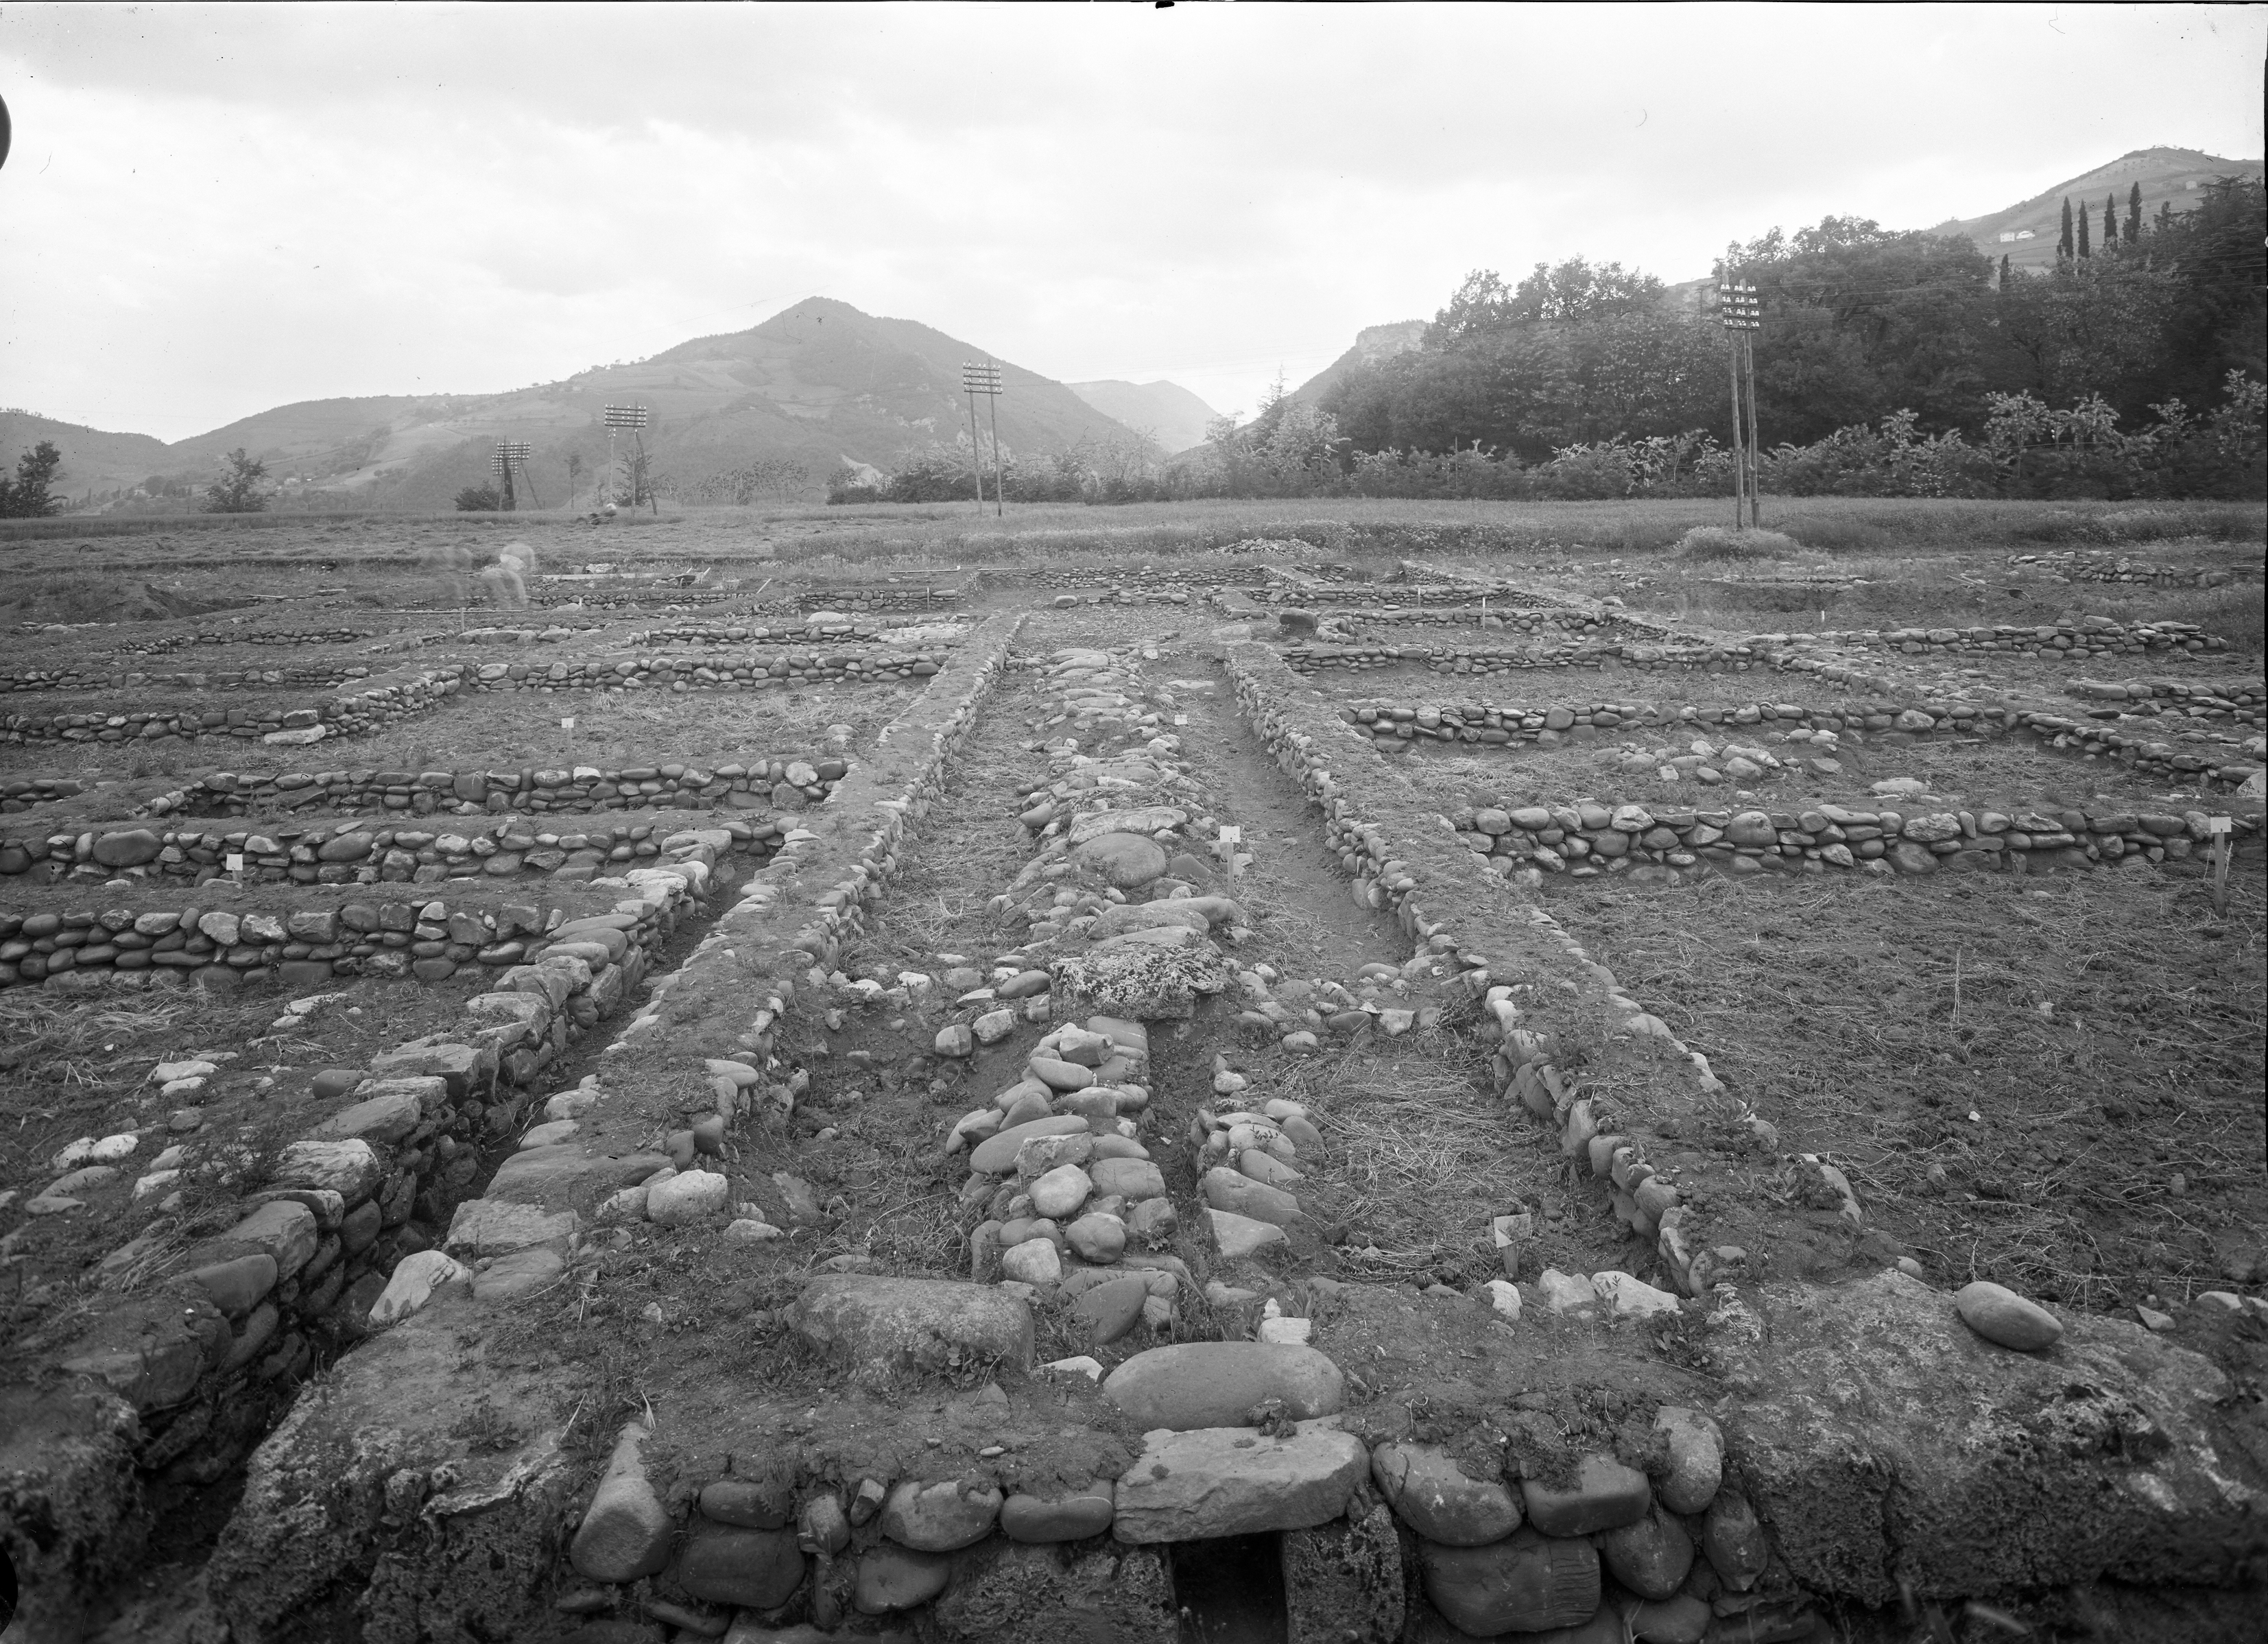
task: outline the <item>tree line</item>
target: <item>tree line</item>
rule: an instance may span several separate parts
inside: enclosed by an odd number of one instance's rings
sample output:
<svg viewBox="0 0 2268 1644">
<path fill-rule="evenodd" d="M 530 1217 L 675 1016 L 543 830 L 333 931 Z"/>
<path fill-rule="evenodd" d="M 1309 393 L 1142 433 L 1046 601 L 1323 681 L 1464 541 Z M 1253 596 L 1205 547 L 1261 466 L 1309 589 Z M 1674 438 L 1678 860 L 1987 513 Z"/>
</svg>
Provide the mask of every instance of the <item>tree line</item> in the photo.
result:
<svg viewBox="0 0 2268 1644">
<path fill-rule="evenodd" d="M 2019 426 L 2045 434 L 2047 407 L 2082 408 L 2081 424 L 2161 430 L 2154 443 L 2161 454 L 2209 411 L 2248 403 L 2242 385 L 2268 379 L 2260 250 L 2268 217 L 2258 178 L 2223 178 L 2207 186 L 2196 210 L 2146 219 L 2138 187 L 2121 217 L 2115 197 L 2104 202 L 2097 240 L 2088 207 L 2066 212 L 2067 250 L 2045 271 L 2019 271 L 1962 237 L 1889 230 L 1849 217 L 1729 247 L 1718 273 L 1759 288 L 1765 323 L 1755 343 L 1761 437 L 1792 453 L 1870 426 L 1901 430 L 1894 443 L 1955 435 L 1973 448 L 2001 443 Z M 1528 467 L 1588 446 L 1682 440 L 1694 451 L 1729 415 L 1726 348 L 1718 319 L 1703 302 L 1675 300 L 1658 278 L 1576 257 L 1507 286 L 1493 271 L 1470 275 L 1427 328 L 1420 349 L 1348 372 L 1315 406 L 1314 468 L 1351 474 L 1355 457 L 1438 458 L 1470 452 Z M 2006 478 L 2016 485 L 2109 483 L 2100 462 L 2060 475 L 2054 462 L 2010 462 Z M 1244 434 L 1247 454 L 1272 442 L 1297 409 L 1278 400 Z M 2203 473 L 2193 460 L 2181 465 L 2181 483 L 2257 490 L 2258 474 Z"/>
</svg>

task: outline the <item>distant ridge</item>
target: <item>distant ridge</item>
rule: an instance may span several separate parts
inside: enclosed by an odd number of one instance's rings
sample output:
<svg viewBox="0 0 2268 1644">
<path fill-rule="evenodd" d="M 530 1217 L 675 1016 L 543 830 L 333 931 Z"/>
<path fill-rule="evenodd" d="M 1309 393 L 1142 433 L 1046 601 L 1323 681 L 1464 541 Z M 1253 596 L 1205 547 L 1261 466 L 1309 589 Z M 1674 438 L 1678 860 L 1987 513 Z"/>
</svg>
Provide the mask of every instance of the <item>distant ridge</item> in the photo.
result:
<svg viewBox="0 0 2268 1644">
<path fill-rule="evenodd" d="M 2120 221 L 2125 220 L 2132 188 L 2140 185 L 2145 220 L 2156 217 L 2162 203 L 2170 201 L 2177 213 L 2194 209 L 2204 186 L 2218 176 L 2263 174 L 2262 159 L 2230 159 L 2186 149 L 2160 147 L 2133 151 L 2108 164 L 2064 181 L 2024 202 L 1977 218 L 1946 220 L 1928 231 L 1935 234 L 1964 234 L 1992 257 L 2007 256 L 2014 269 L 2052 267 L 2059 238 L 2062 203 L 2069 198 L 2075 212 L 2083 205 L 2094 214 L 2099 234 L 2101 212 L 2107 196 L 2115 195 Z"/>
<path fill-rule="evenodd" d="M 652 415 L 644 439 L 669 498 L 712 473 L 743 467 L 759 456 L 790 458 L 805 465 L 804 498 L 818 498 L 831 469 L 843 460 L 889 468 L 909 449 L 968 440 L 967 403 L 959 388 L 961 363 L 997 356 L 917 321 L 871 316 L 846 303 L 815 296 L 747 330 L 693 339 L 641 361 L 593 368 L 561 380 L 491 395 L 374 396 L 311 401 L 273 408 L 168 446 L 143 435 L 113 435 L 14 413 L 15 420 L 53 429 L 75 494 L 129 487 L 157 473 L 182 473 L 202 482 L 225 453 L 240 446 L 269 464 L 270 480 L 349 505 L 446 511 L 459 490 L 487 483 L 497 439 L 530 441 L 536 499 L 554 507 L 567 500 L 569 456 L 579 458 L 584 490 L 609 449 L 599 415 L 608 402 L 642 402 Z M 1057 380 L 1001 360 L 1005 390 L 998 407 L 998 436 L 1008 454 L 1058 451 L 1081 440 L 1125 442 L 1132 431 Z"/>
<path fill-rule="evenodd" d="M 1130 428 L 1149 432 L 1158 446 L 1167 451 L 1178 451 L 1201 442 L 1218 413 L 1194 393 L 1165 380 L 1141 384 L 1113 380 L 1067 384 L 1088 405 Z"/>
</svg>

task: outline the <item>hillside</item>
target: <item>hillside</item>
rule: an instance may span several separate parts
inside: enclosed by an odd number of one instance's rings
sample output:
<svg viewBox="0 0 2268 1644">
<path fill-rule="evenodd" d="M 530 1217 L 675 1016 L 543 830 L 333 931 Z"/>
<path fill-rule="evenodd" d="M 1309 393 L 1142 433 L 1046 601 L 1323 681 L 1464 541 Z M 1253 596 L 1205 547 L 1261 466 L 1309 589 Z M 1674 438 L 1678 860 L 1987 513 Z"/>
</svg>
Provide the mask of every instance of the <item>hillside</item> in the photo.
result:
<svg viewBox="0 0 2268 1644">
<path fill-rule="evenodd" d="M 447 509 L 459 489 L 488 481 L 495 441 L 524 439 L 535 447 L 530 468 L 537 500 L 554 507 L 567 500 L 570 456 L 580 458 L 582 487 L 608 455 L 600 415 L 607 403 L 644 403 L 652 416 L 644 438 L 666 494 L 762 455 L 800 460 L 809 474 L 804 494 L 816 499 L 829 470 L 843 459 L 889 467 L 909 448 L 968 439 L 968 400 L 958 391 L 961 362 L 987 358 L 986 350 L 917 322 L 871 316 L 844 303 L 814 297 L 746 331 L 694 339 L 639 362 L 593 369 L 563 380 L 493 395 L 379 396 L 305 402 L 275 408 L 166 447 L 148 438 L 77 431 L 74 444 L 50 434 L 91 476 L 77 490 L 131 485 L 157 472 L 204 480 L 225 452 L 245 446 L 290 492 L 320 495 L 343 504 L 419 510 Z M 1001 361 L 1005 390 L 998 405 L 998 436 L 1007 453 L 1052 452 L 1081 441 L 1126 441 L 1130 431 L 1057 381 Z M 139 441 L 131 461 L 93 455 L 102 440 Z"/>
<path fill-rule="evenodd" d="M 1419 348 L 1428 321 L 1413 320 L 1367 327 L 1359 332 L 1353 345 L 1325 369 L 1290 391 L 1288 398 L 1309 403 L 1319 399 L 1337 380 L 1356 366 L 1366 365 Z"/>
<path fill-rule="evenodd" d="M 2191 208 L 2202 186 L 2219 175 L 2261 175 L 2263 161 L 2228 159 L 2190 150 L 2161 147 L 2134 151 L 2102 166 L 2068 180 L 2029 200 L 1980 217 L 1948 220 L 1933 226 L 1932 234 L 1965 234 L 1990 255 L 2008 257 L 2014 269 L 2052 267 L 2059 238 L 2062 204 L 2068 197 L 2075 212 L 2083 203 L 2093 215 L 2098 234 L 2104 200 L 2115 195 L 2123 222 L 2132 187 L 2140 185 L 2145 218 L 2155 217 L 2163 202 L 2171 201 L 2176 213 Z"/>
<path fill-rule="evenodd" d="M 1412 320 L 1366 327 L 1359 331 L 1353 345 L 1318 373 L 1286 392 L 1286 400 L 1313 404 L 1351 370 L 1419 348 L 1429 321 Z M 1179 456 L 1190 456 L 1197 441 L 1193 440 L 1183 446 L 1169 447 Z"/>
<path fill-rule="evenodd" d="M 2204 184 L 2220 175 L 2261 175 L 2262 160 L 2233 160 L 2191 150 L 2160 147 L 2132 151 L 2104 166 L 2064 181 L 2032 198 L 1983 217 L 1943 221 L 1927 231 L 1933 234 L 1966 234 L 1994 258 L 2006 254 L 2014 269 L 2052 267 L 2059 232 L 2062 202 L 2070 197 L 2075 211 L 2084 202 L 2099 225 L 2104 199 L 2115 192 L 2123 220 L 2132 185 L 2140 184 L 2146 217 L 2154 217 L 2163 202 L 2171 201 L 2177 213 L 2192 208 Z M 1425 322 L 1414 321 L 1367 328 L 1359 333 L 1355 345 L 1323 371 L 1291 392 L 1293 399 L 1313 402 L 1353 366 L 1418 347 Z M 1714 276 L 1704 276 L 1669 284 L 1668 290 L 1673 303 L 1712 306 Z"/>
<path fill-rule="evenodd" d="M 1192 392 L 1164 380 L 1144 384 L 1107 380 L 1068 384 L 1073 393 L 1091 407 L 1138 431 L 1148 431 L 1160 448 L 1177 452 L 1204 441 L 1208 425 L 1219 415 Z"/>
<path fill-rule="evenodd" d="M 177 464 L 167 446 L 151 436 L 100 431 L 18 409 L 0 409 L 0 468 L 12 474 L 19 454 L 43 440 L 54 443 L 64 459 L 53 486 L 55 494 L 74 497 L 137 484 L 149 476 L 169 471 Z"/>
</svg>

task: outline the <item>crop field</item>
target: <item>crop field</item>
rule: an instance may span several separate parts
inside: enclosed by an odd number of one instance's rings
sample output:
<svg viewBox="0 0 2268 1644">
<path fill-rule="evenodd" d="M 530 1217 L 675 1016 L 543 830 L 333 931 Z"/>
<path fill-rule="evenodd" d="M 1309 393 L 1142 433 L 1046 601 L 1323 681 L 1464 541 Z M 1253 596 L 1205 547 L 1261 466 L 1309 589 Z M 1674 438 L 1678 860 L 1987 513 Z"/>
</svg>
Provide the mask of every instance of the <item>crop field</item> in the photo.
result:
<svg viewBox="0 0 2268 1644">
<path fill-rule="evenodd" d="M 11 624 L 0 751 L 0 1538 L 53 1638 L 1118 1640 L 1419 1641 L 2235 1638 L 2257 1611 L 2268 1344 L 2268 917 L 2257 509 L 1767 499 L 1792 547 L 1750 559 L 1680 547 L 1720 504 L 1217 504 L 1104 509 L 721 509 L 652 520 L 49 520 L 0 532 L 0 619 Z M 480 573 L 519 541 L 540 570 L 519 588 Z M 1975 1529 L 1983 1500 L 2029 1526 L 2007 1545 Z"/>
</svg>

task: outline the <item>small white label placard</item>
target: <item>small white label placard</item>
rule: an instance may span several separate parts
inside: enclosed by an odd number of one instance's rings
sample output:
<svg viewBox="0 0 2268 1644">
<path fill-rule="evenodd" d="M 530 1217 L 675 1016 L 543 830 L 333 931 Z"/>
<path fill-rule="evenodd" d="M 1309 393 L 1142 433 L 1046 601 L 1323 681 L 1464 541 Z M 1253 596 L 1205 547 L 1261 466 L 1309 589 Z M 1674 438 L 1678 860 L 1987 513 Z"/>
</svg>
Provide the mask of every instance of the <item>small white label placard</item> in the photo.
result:
<svg viewBox="0 0 2268 1644">
<path fill-rule="evenodd" d="M 2213 836 L 2227 835 L 2232 831 L 2233 824 L 2232 819 L 2228 816 L 2214 816 L 2207 819 L 2206 826 L 2208 834 Z"/>
<path fill-rule="evenodd" d="M 239 853 L 228 853 L 225 857 L 225 871 L 232 874 L 243 873 L 245 867 L 245 857 Z"/>
<path fill-rule="evenodd" d="M 560 722 L 563 730 L 571 731 L 575 728 L 576 719 L 572 715 L 562 719 Z"/>
<path fill-rule="evenodd" d="M 1221 825 L 1218 830 L 1218 839 L 1222 844 L 1234 845 L 1241 843 L 1241 827 L 1234 825 Z"/>
</svg>

